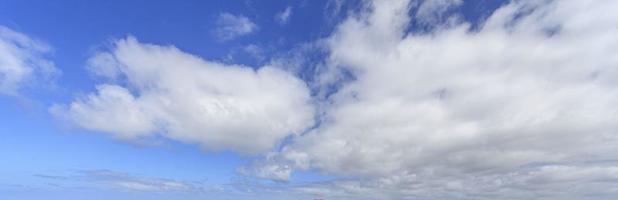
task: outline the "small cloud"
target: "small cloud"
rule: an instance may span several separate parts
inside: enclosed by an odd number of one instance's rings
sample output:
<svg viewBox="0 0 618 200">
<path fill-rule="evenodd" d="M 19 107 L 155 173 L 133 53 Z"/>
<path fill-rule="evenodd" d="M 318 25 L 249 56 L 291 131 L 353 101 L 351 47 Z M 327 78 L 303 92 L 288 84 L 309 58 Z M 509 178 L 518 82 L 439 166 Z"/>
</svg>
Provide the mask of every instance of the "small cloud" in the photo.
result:
<svg viewBox="0 0 618 200">
<path fill-rule="evenodd" d="M 445 15 L 449 9 L 459 6 L 463 4 L 463 0 L 440 0 L 438 1 L 425 1 L 420 4 L 417 11 L 415 15 L 416 20 L 420 23 L 427 25 L 432 25 L 436 26 L 441 24 L 442 21 L 447 20 L 444 18 L 449 16 Z"/>
<path fill-rule="evenodd" d="M 245 52 L 258 61 L 262 61 L 265 59 L 264 50 L 258 46 L 254 44 L 252 44 L 245 46 L 243 49 Z"/>
<path fill-rule="evenodd" d="M 34 176 L 39 178 L 55 180 L 67 180 L 68 178 L 69 177 L 61 176 L 54 175 L 40 174 L 35 174 Z"/>
<path fill-rule="evenodd" d="M 289 5 L 286 9 L 276 15 L 275 18 L 279 24 L 283 25 L 288 23 L 292 14 L 292 7 L 290 6 Z"/>
<path fill-rule="evenodd" d="M 265 157 L 265 159 L 260 161 L 256 161 L 248 165 L 238 168 L 237 171 L 239 174 L 248 177 L 254 177 L 273 181 L 278 182 L 289 182 L 291 178 L 293 169 L 291 164 L 281 159 L 274 154 L 270 154 Z"/>
<path fill-rule="evenodd" d="M 215 31 L 215 35 L 222 41 L 227 41 L 241 36 L 250 34 L 258 29 L 258 26 L 248 18 L 244 16 L 240 15 L 233 15 L 229 13 L 223 13 L 218 16 L 216 24 L 217 24 L 217 28 Z"/>
<path fill-rule="evenodd" d="M 26 35 L 12 30 L 6 27 L 0 25 L 0 94 L 19 96 L 19 90 L 28 84 L 46 82 L 50 82 L 61 72 L 53 65 L 55 64 L 46 57 L 52 53 L 52 48 L 46 44 L 33 39 Z"/>
<path fill-rule="evenodd" d="M 36 174 L 33 176 L 55 182 L 50 184 L 61 185 L 73 185 L 69 183 L 80 183 L 77 185 L 85 186 L 89 188 L 96 188 L 135 191 L 142 192 L 155 192 L 178 191 L 183 191 L 187 192 L 194 191 L 202 191 L 208 188 L 201 182 L 181 180 L 156 177 L 140 176 L 127 173 L 109 170 L 79 170 L 71 172 L 69 175 L 41 174 Z"/>
<path fill-rule="evenodd" d="M 246 167 L 242 167 L 238 169 L 238 173 L 242 175 L 270 180 L 278 182 L 287 182 L 291 179 L 292 169 L 289 165 L 280 164 L 256 163 L 254 165 Z"/>
</svg>

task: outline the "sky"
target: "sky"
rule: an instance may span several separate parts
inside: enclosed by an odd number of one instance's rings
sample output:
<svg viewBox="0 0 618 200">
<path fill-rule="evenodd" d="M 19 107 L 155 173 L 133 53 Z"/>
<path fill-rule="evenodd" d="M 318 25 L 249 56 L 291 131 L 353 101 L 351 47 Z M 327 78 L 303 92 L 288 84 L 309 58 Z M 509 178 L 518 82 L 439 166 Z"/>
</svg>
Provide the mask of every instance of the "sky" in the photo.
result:
<svg viewBox="0 0 618 200">
<path fill-rule="evenodd" d="M 544 0 L 302 0 L 154 1 L 0 0 L 0 199 L 15 200 L 109 200 L 216 200 L 275 199 L 373 200 L 532 199 L 563 200 L 576 199 L 606 200 L 618 198 L 618 52 L 618 1 Z"/>
</svg>

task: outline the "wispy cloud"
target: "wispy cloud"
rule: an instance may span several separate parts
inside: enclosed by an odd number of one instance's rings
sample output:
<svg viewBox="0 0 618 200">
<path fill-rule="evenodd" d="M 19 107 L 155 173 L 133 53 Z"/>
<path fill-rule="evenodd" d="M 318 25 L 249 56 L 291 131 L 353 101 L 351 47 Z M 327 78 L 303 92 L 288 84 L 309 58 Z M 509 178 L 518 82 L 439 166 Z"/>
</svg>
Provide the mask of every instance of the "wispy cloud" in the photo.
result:
<svg viewBox="0 0 618 200">
<path fill-rule="evenodd" d="M 289 6 L 275 16 L 276 21 L 280 24 L 282 25 L 287 24 L 290 20 L 292 15 L 292 11 L 293 11 L 291 6 Z"/>
<path fill-rule="evenodd" d="M 53 62 L 46 57 L 52 52 L 51 47 L 44 43 L 33 39 L 26 35 L 15 31 L 0 25 L 0 94 L 11 95 L 19 95 L 19 90 L 25 86 L 37 83 L 49 82 L 61 72 L 55 67 Z"/>
<path fill-rule="evenodd" d="M 244 16 L 240 15 L 235 15 L 228 13 L 221 13 L 218 17 L 216 23 L 217 26 L 214 33 L 220 40 L 225 41 L 234 39 L 242 36 L 247 35 L 257 30 L 258 30 L 258 26 L 248 18 Z"/>
<path fill-rule="evenodd" d="M 265 50 L 261 47 L 257 45 L 253 44 L 249 44 L 243 48 L 244 49 L 242 50 L 255 59 L 260 62 L 266 59 L 265 54 Z"/>
<path fill-rule="evenodd" d="M 236 199 L 240 200 L 263 199 L 267 199 L 284 200 L 294 198 L 312 198 L 313 194 L 298 192 L 296 188 L 307 185 L 305 184 L 292 184 L 270 183 L 244 177 L 240 177 L 231 180 L 227 183 L 210 183 L 206 180 L 202 181 L 165 178 L 132 174 L 125 172 L 109 170 L 72 170 L 64 173 L 56 174 L 37 174 L 33 176 L 40 178 L 44 185 L 38 183 L 36 186 L 22 185 L 15 185 L 13 186 L 0 184 L 0 190 L 4 188 L 8 189 L 24 191 L 45 191 L 51 186 L 56 191 L 68 192 L 77 191 L 104 191 L 104 193 L 122 194 L 121 196 L 128 194 L 136 195 L 141 194 L 154 195 L 159 199 L 168 199 L 164 197 L 172 197 L 182 196 L 191 199 Z"/>
<path fill-rule="evenodd" d="M 133 175 L 128 173 L 108 170 L 74 170 L 65 175 L 51 174 L 37 174 L 33 176 L 51 181 L 59 187 L 69 187 L 76 185 L 93 189 L 106 189 L 132 191 L 145 192 L 204 192 L 212 190 L 216 190 L 214 186 L 207 186 L 204 182 L 196 181 L 190 181 L 164 178 Z"/>
<path fill-rule="evenodd" d="M 93 182 L 105 187 L 111 187 L 113 188 L 130 190 L 159 192 L 166 191 L 180 191 L 201 190 L 200 183 L 176 180 L 172 179 L 156 178 L 152 177 L 138 176 L 131 175 L 127 173 L 105 170 L 91 170 L 87 171 L 77 171 L 77 175 L 73 177 L 85 181 Z"/>
</svg>

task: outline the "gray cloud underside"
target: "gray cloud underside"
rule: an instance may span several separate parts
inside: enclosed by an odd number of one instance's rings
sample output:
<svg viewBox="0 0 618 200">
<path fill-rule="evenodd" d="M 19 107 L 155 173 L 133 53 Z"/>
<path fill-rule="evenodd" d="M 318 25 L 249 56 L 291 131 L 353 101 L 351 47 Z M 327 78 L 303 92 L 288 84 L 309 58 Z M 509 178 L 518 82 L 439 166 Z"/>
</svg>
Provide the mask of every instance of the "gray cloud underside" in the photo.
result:
<svg viewBox="0 0 618 200">
<path fill-rule="evenodd" d="M 531 199 L 556 199 L 607 198 L 616 195 L 616 151 L 618 147 L 618 92 L 616 88 L 618 53 L 618 15 L 610 10 L 618 8 L 615 1 L 568 1 L 512 2 L 499 9 L 486 20 L 479 30 L 471 31 L 469 24 L 458 20 L 456 16 L 428 34 L 405 34 L 406 24 L 423 16 L 436 16 L 417 13 L 413 19 L 408 15 L 409 1 L 371 1 L 369 11 L 347 18 L 327 40 L 330 54 L 326 65 L 350 71 L 356 78 L 329 98 L 330 103 L 324 105 L 325 114 L 319 127 L 300 137 L 281 151 L 267 157 L 267 161 L 257 163 L 258 175 L 271 174 L 272 179 L 284 179 L 295 170 L 317 169 L 327 173 L 359 178 L 359 181 L 340 181 L 305 189 L 310 192 L 343 199 Z M 566 188 L 576 188 L 563 195 Z M 460 1 L 450 1 L 456 6 Z M 323 77 L 333 77 L 329 72 Z M 602 165 L 596 161 L 608 161 Z M 428 0 L 425 4 L 437 3 Z M 432 8 L 437 13 L 442 9 Z"/>
</svg>

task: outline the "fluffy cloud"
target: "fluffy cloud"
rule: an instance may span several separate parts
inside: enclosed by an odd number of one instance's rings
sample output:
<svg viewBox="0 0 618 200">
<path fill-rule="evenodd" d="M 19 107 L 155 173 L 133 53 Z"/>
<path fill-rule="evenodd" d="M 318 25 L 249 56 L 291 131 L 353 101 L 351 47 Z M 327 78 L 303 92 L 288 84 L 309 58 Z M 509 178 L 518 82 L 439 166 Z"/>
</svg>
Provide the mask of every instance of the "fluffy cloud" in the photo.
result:
<svg viewBox="0 0 618 200">
<path fill-rule="evenodd" d="M 618 59 L 617 1 L 513 1 L 501 7 L 475 28 L 446 11 L 463 3 L 457 0 L 433 1 L 386 0 L 365 2 L 368 6 L 343 21 L 325 41 L 328 56 L 318 77 L 312 77 L 319 113 L 315 114 L 308 88 L 301 80 L 277 68 L 267 66 L 255 69 L 206 61 L 172 47 L 143 44 L 132 38 L 118 41 L 112 51 L 99 53 L 88 61 L 93 74 L 108 77 L 108 83 L 97 86 L 97 92 L 78 99 L 66 106 L 56 106 L 51 111 L 86 129 L 110 133 L 121 139 L 134 139 L 157 135 L 189 143 L 198 143 L 209 149 L 230 149 L 247 153 L 262 153 L 273 148 L 284 138 L 288 138 L 280 150 L 269 153 L 252 167 L 243 168 L 241 172 L 281 181 L 289 180 L 294 170 L 313 170 L 347 178 L 323 183 L 288 186 L 281 190 L 331 199 L 607 199 L 618 195 L 618 163 L 615 153 L 618 149 L 618 91 L 616 87 Z M 426 33 L 406 33 L 412 22 L 431 24 L 440 23 Z M 248 19 L 227 14 L 224 21 L 245 21 L 224 24 L 252 24 Z M 315 116 L 320 119 L 316 127 L 300 135 L 312 125 Z M 221 30 L 252 30 L 251 25 Z"/>
<path fill-rule="evenodd" d="M 301 132 L 313 124 L 313 111 L 308 90 L 303 82 L 282 70 L 267 66 L 256 69 L 235 65 L 227 66 L 219 63 L 206 61 L 181 51 L 173 47 L 139 43 L 136 39 L 130 37 L 116 42 L 114 48 L 108 52 L 100 52 L 90 59 L 89 64 L 94 74 L 106 76 L 111 82 L 97 86 L 97 92 L 77 99 L 68 105 L 56 105 L 51 109 L 53 113 L 85 129 L 109 133 L 117 138 L 131 140 L 157 135 L 184 142 L 201 144 L 207 149 L 230 149 L 245 153 L 257 153 L 267 151 L 285 137 Z"/>
<path fill-rule="evenodd" d="M 558 198 L 554 192 L 568 188 L 569 183 L 599 183 L 592 187 L 581 187 L 568 198 L 580 198 L 591 194 L 618 195 L 615 162 L 610 162 L 609 166 L 594 164 L 599 161 L 616 160 L 615 153 L 618 149 L 618 91 L 616 87 L 618 59 L 618 17 L 616 1 L 514 1 L 498 9 L 475 31 L 464 21 L 437 28 L 429 33 L 405 33 L 411 20 L 427 20 L 428 13 L 416 13 L 416 18 L 410 18 L 411 1 L 402 0 L 386 1 L 368 1 L 369 7 L 345 20 L 328 39 L 330 55 L 327 61 L 329 66 L 350 72 L 354 78 L 328 99 L 320 126 L 285 146 L 273 162 L 299 170 L 316 169 L 332 174 L 357 177 L 360 181 L 338 183 L 348 190 L 357 191 L 355 199 L 371 194 L 386 192 L 382 199 L 478 199 L 492 196 L 501 199 Z M 437 6 L 448 7 L 461 3 L 457 1 L 444 1 Z M 428 6 L 432 12 L 444 12 L 444 9 Z M 535 191 L 532 196 L 520 195 L 523 191 Z M 267 169 L 280 169 L 269 164 L 263 164 Z M 307 189 L 311 191 L 325 191 L 319 187 Z M 287 176 L 275 173 L 278 178 Z M 531 170 L 527 166 L 538 166 Z"/>
<path fill-rule="evenodd" d="M 215 34 L 220 40 L 225 41 L 229 40 L 245 35 L 249 34 L 257 30 L 259 27 L 248 18 L 244 16 L 240 15 L 233 15 L 229 13 L 223 13 L 218 16 L 217 21 L 217 27 L 215 31 Z"/>
<path fill-rule="evenodd" d="M 27 84 L 32 83 L 36 80 L 45 80 L 53 77 L 59 73 L 52 61 L 48 60 L 45 56 L 51 52 L 51 48 L 47 45 L 41 42 L 32 39 L 24 34 L 16 32 L 3 26 L 0 26 L 0 94 L 13 95 L 17 95 L 20 88 Z"/>
</svg>

